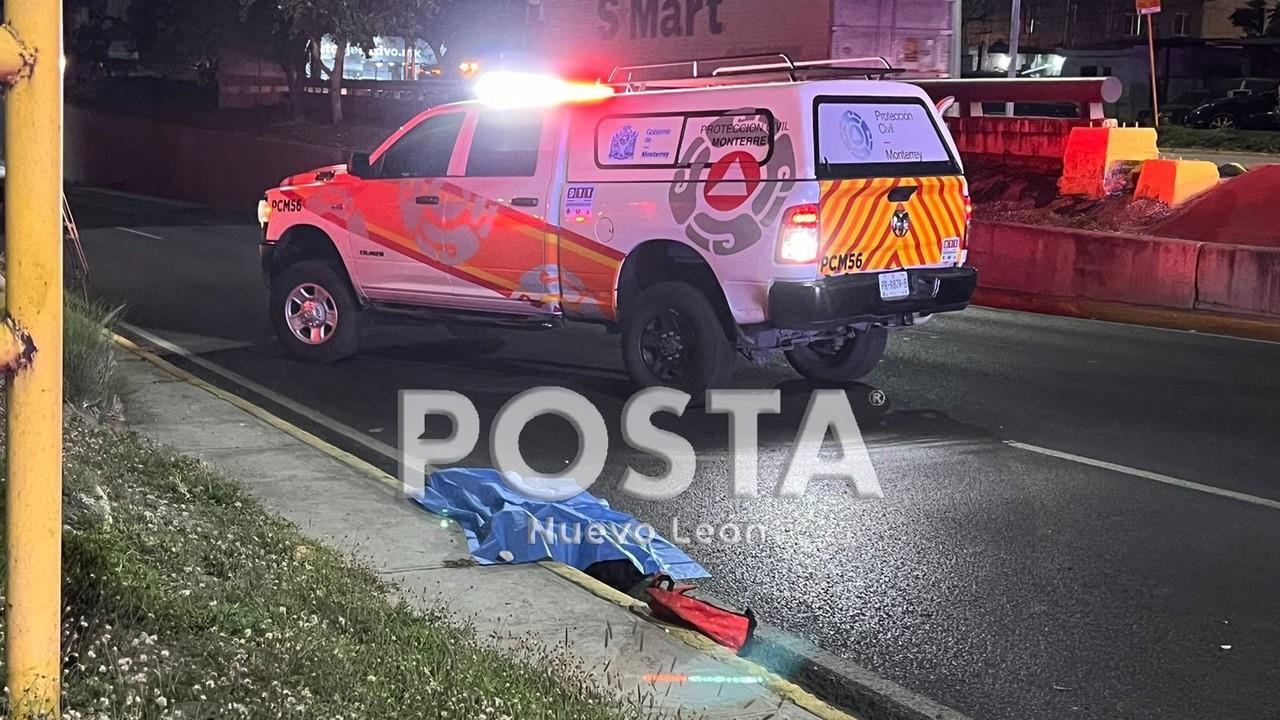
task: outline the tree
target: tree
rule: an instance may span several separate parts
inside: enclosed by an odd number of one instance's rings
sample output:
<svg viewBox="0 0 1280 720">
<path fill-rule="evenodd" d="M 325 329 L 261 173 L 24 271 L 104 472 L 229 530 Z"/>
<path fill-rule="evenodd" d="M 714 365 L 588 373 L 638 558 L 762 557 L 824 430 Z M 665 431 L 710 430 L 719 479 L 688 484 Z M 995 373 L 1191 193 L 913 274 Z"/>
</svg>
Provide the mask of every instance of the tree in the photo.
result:
<svg viewBox="0 0 1280 720">
<path fill-rule="evenodd" d="M 132 32 L 140 55 L 152 64 L 171 65 L 187 69 L 195 68 L 209 70 L 216 68 L 219 54 L 228 39 L 234 35 L 241 24 L 240 7 L 236 0 L 209 0 L 194 3 L 187 0 L 134 0 L 127 7 L 126 20 Z"/>
<path fill-rule="evenodd" d="M 469 53 L 482 52 L 498 45 L 510 50 L 521 42 L 517 34 L 513 39 L 513 31 L 524 22 L 529 3 L 525 0 L 432 0 L 410 9 L 399 26 L 405 28 L 404 32 L 415 40 L 425 41 L 431 48 L 438 62 L 442 62 L 447 49 Z"/>
<path fill-rule="evenodd" d="M 241 0 L 246 6 L 271 5 L 277 10 L 283 24 L 280 31 L 290 40 L 290 47 L 297 48 L 297 54 L 290 54 L 289 62 L 295 63 L 293 72 L 300 73 L 310 59 L 314 72 L 319 63 L 318 48 L 322 38 L 327 36 L 337 45 L 333 66 L 328 71 L 330 122 L 337 124 L 343 121 L 342 84 L 345 58 L 348 48 L 353 46 L 367 51 L 372 48 L 375 35 L 400 33 L 419 16 L 431 13 L 435 6 L 434 0 Z"/>
<path fill-rule="evenodd" d="M 1233 11 L 1229 19 L 1234 26 L 1240 29 L 1244 37 L 1259 37 L 1266 34 L 1268 22 L 1267 0 L 1247 0 L 1244 5 Z M 1275 24 L 1276 10 L 1271 10 L 1271 24 Z"/>
<path fill-rule="evenodd" d="M 288 97 L 290 111 L 295 120 L 302 117 L 302 92 L 308 55 L 308 38 L 298 33 L 276 4 L 249 0 L 238 0 L 244 32 L 239 33 L 228 42 L 226 46 L 261 56 L 263 52 L 282 69 L 289 90 Z"/>
<path fill-rule="evenodd" d="M 965 46 L 972 42 L 976 45 L 975 71 L 982 72 L 984 62 L 984 57 L 997 11 L 993 6 L 993 0 L 963 0 L 962 5 L 962 24 L 961 31 Z M 1008 3 L 1002 3 L 999 8 L 1008 13 Z"/>
</svg>

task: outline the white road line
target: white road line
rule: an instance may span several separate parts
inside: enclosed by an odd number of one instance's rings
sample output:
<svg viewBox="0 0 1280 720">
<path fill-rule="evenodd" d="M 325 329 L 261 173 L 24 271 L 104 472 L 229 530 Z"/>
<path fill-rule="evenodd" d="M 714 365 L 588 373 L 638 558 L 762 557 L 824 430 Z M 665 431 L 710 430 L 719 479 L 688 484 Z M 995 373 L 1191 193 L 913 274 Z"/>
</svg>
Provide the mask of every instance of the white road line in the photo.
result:
<svg viewBox="0 0 1280 720">
<path fill-rule="evenodd" d="M 162 237 L 127 227 L 119 226 L 115 226 L 115 229 L 125 232 L 156 240 L 165 240 Z"/>
<path fill-rule="evenodd" d="M 1014 441 L 1004 441 L 1007 445 L 1019 449 L 1085 465 L 1109 470 L 1186 489 L 1202 492 L 1274 509 L 1280 510 L 1280 500 L 1265 498 L 1185 480 L 1162 474 L 1090 458 L 1042 447 Z"/>
<path fill-rule="evenodd" d="M 228 370 L 162 338 L 129 323 L 121 322 L 120 326 L 129 332 L 170 353 L 177 355 L 202 368 L 216 374 L 297 414 L 319 424 L 348 439 L 394 462 L 399 462 L 399 454 L 396 448 L 369 436 L 339 421 L 316 411 L 232 371 Z"/>
</svg>

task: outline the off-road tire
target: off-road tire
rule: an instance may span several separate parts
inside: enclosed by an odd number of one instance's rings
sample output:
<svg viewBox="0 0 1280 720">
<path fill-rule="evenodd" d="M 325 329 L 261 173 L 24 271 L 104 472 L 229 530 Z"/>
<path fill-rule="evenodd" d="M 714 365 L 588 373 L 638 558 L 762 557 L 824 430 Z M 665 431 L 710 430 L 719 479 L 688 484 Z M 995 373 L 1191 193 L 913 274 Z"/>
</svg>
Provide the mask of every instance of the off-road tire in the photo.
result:
<svg viewBox="0 0 1280 720">
<path fill-rule="evenodd" d="M 709 299 L 697 288 L 685 282 L 669 281 L 653 285 L 640 292 L 629 306 L 623 308 L 622 327 L 622 349 L 625 366 L 632 380 L 641 387 L 663 386 L 676 388 L 692 395 L 699 402 L 705 390 L 721 385 L 731 377 L 736 354 L 735 348 Z M 667 374 L 659 369 L 668 364 L 677 373 Z M 672 353 L 654 352 L 656 344 Z M 665 362 L 673 353 L 680 359 L 673 362 Z M 670 331 L 676 334 L 663 340 L 659 339 Z"/>
<path fill-rule="evenodd" d="M 365 328 L 365 319 L 344 272 L 324 260 L 303 260 L 284 269 L 273 278 L 271 285 L 269 307 L 272 324 L 283 347 L 291 355 L 299 359 L 316 363 L 329 363 L 354 355 L 358 350 Z M 286 315 L 290 296 L 297 288 L 308 284 L 320 287 L 331 298 L 336 309 L 336 321 L 330 335 L 318 344 L 308 344 L 294 334 Z"/>
<path fill-rule="evenodd" d="M 874 369 L 884 355 L 887 344 L 888 331 L 882 327 L 872 327 L 846 340 L 840 347 L 829 352 L 823 350 L 830 346 L 830 342 L 815 343 L 799 346 L 785 352 L 787 360 L 796 371 L 809 380 L 837 384 L 855 381 L 864 377 Z"/>
</svg>

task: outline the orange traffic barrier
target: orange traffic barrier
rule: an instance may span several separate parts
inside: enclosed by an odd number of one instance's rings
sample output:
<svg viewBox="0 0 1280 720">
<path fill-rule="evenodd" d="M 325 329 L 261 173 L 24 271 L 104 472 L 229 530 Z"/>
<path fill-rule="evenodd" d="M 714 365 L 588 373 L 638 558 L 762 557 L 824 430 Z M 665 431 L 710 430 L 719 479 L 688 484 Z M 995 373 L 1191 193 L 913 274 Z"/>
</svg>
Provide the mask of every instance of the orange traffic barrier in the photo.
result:
<svg viewBox="0 0 1280 720">
<path fill-rule="evenodd" d="M 1216 186 L 1220 179 L 1218 168 L 1213 162 L 1190 160 L 1157 159 L 1144 162 L 1135 192 L 1135 198 L 1146 198 L 1158 200 L 1172 207 L 1177 206 L 1189 199 Z"/>
<path fill-rule="evenodd" d="M 1071 130 L 1063 159 L 1063 174 L 1059 182 L 1059 191 L 1066 195 L 1082 195 L 1097 199 L 1125 188 L 1130 171 L 1140 162 L 1158 158 L 1155 130 L 1151 128 L 1079 127 Z"/>
</svg>

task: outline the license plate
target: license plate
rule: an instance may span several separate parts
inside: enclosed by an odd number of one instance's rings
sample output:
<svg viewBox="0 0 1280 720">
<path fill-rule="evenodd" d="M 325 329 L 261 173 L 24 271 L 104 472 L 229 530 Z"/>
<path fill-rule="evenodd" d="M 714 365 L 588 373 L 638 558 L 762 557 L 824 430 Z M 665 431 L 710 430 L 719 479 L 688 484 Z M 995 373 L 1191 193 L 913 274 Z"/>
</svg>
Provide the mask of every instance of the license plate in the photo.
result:
<svg viewBox="0 0 1280 720">
<path fill-rule="evenodd" d="M 905 297 L 910 294 L 908 275 L 906 271 L 899 271 L 895 272 L 883 273 L 878 275 L 879 281 L 880 297 L 885 300 Z"/>
</svg>

